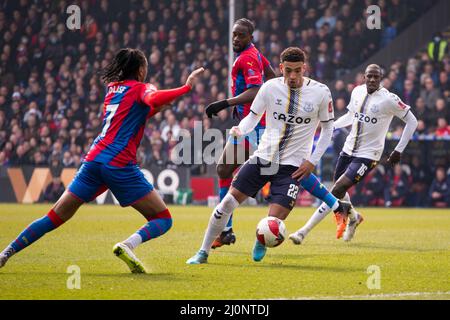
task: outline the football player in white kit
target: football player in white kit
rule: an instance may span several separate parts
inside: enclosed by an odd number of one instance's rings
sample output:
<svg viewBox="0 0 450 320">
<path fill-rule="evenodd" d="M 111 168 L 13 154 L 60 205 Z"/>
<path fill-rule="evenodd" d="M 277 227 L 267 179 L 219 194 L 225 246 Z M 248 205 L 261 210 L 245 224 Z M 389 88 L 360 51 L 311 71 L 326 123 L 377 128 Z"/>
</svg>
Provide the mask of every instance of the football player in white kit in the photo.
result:
<svg viewBox="0 0 450 320">
<path fill-rule="evenodd" d="M 350 101 L 347 107 L 348 112 L 334 123 L 335 129 L 350 126 L 352 126 L 336 165 L 334 177 L 335 183 L 331 192 L 338 198 L 350 202 L 350 197 L 346 191 L 363 179 L 378 163 L 383 153 L 386 135 L 393 117 L 396 116 L 406 123 L 401 139 L 386 161 L 393 165 L 400 161 L 401 155 L 412 136 L 418 123 L 409 106 L 403 103 L 399 97 L 381 86 L 382 70 L 377 64 L 370 64 L 365 71 L 365 84 L 355 87 L 352 92 Z M 330 212 L 329 207 L 322 203 L 305 225 L 288 237 L 296 244 L 301 244 L 306 235 Z M 349 241 L 353 238 L 356 228 L 363 220 L 362 216 L 351 207 L 349 217 L 343 217 L 341 224 L 337 227 L 337 238 L 343 237 L 344 241 Z"/>
<path fill-rule="evenodd" d="M 244 200 L 255 195 L 270 180 L 269 210 L 268 215 L 284 220 L 289 214 L 295 204 L 300 185 L 300 180 L 310 174 L 330 144 L 333 130 L 334 114 L 332 99 L 330 91 L 327 86 L 311 79 L 303 77 L 306 57 L 303 51 L 299 48 L 291 47 L 283 51 L 280 58 L 280 68 L 284 77 L 274 78 L 264 83 L 258 92 L 251 106 L 249 114 L 236 126 L 231 129 L 230 134 L 240 137 L 249 133 L 253 130 L 264 114 L 266 115 L 266 129 L 262 136 L 257 149 L 247 162 L 243 165 L 233 181 L 229 191 L 213 212 L 200 249 L 187 263 L 192 264 L 206 263 L 211 246 L 214 240 L 226 224 L 229 216 Z M 266 252 L 266 247 L 256 239 L 253 254 L 253 261 L 261 261 Z M 321 122 L 321 133 L 313 154 L 311 154 L 315 130 Z M 334 211 L 349 213 L 350 204 L 341 202 L 336 199 L 336 207 L 341 207 Z"/>
</svg>

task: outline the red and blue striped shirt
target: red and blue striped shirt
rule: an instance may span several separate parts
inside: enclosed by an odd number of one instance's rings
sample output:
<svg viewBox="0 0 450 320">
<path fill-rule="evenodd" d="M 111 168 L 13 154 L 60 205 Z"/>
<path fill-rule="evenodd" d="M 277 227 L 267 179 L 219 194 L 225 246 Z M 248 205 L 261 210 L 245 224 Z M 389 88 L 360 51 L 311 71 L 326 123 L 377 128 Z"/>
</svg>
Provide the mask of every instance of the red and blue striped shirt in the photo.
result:
<svg viewBox="0 0 450 320">
<path fill-rule="evenodd" d="M 159 111 L 159 107 L 163 106 L 178 97 L 190 91 L 190 87 L 186 85 L 176 89 L 166 90 L 157 90 L 155 86 L 132 80 L 108 83 L 108 85 L 103 107 L 103 116 L 102 131 L 94 141 L 90 149 L 83 160 L 87 162 L 93 161 L 119 167 L 123 167 L 132 164 L 136 164 L 136 152 L 142 139 L 146 121 Z"/>
</svg>

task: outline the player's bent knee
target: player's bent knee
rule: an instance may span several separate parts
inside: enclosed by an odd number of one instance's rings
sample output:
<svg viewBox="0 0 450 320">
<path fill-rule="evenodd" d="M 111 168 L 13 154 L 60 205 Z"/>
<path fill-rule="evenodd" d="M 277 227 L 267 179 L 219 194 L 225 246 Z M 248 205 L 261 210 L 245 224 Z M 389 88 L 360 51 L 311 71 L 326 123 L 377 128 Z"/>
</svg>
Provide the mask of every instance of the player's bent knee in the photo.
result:
<svg viewBox="0 0 450 320">
<path fill-rule="evenodd" d="M 154 221 L 158 223 L 158 225 L 161 229 L 162 234 L 166 233 L 172 226 L 173 224 L 173 220 L 171 216 L 170 212 L 166 207 L 166 209 L 150 218 L 149 221 Z"/>
<path fill-rule="evenodd" d="M 216 171 L 220 179 L 225 179 L 232 178 L 232 176 L 233 170 L 230 170 L 227 165 L 223 164 L 218 164 L 216 167 Z"/>
</svg>

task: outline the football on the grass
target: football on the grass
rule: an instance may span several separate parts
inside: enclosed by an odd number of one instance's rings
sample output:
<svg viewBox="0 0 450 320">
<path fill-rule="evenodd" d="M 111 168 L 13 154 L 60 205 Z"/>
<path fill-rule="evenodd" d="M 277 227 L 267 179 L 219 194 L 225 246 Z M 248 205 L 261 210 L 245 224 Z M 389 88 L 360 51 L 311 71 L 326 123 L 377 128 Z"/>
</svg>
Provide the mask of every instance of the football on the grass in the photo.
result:
<svg viewBox="0 0 450 320">
<path fill-rule="evenodd" d="M 256 232 L 256 236 L 259 242 L 263 244 L 267 247 L 275 247 L 279 245 L 284 241 L 286 233 L 286 229 L 285 225 L 283 221 L 275 217 L 266 217 L 259 222 L 257 226 Z"/>
</svg>

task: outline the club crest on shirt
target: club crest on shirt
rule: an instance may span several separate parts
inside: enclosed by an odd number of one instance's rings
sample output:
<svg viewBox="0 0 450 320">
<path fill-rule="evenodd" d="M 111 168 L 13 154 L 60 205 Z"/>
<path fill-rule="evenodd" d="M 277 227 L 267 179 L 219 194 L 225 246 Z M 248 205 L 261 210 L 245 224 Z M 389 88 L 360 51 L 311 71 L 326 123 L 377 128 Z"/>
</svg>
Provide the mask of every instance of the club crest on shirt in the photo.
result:
<svg viewBox="0 0 450 320">
<path fill-rule="evenodd" d="M 371 106 L 370 111 L 373 113 L 378 113 L 379 111 L 379 106 L 376 104 L 375 104 Z"/>
<path fill-rule="evenodd" d="M 302 105 L 302 109 L 306 112 L 312 112 L 314 110 L 314 106 L 312 102 L 305 101 Z"/>
</svg>

